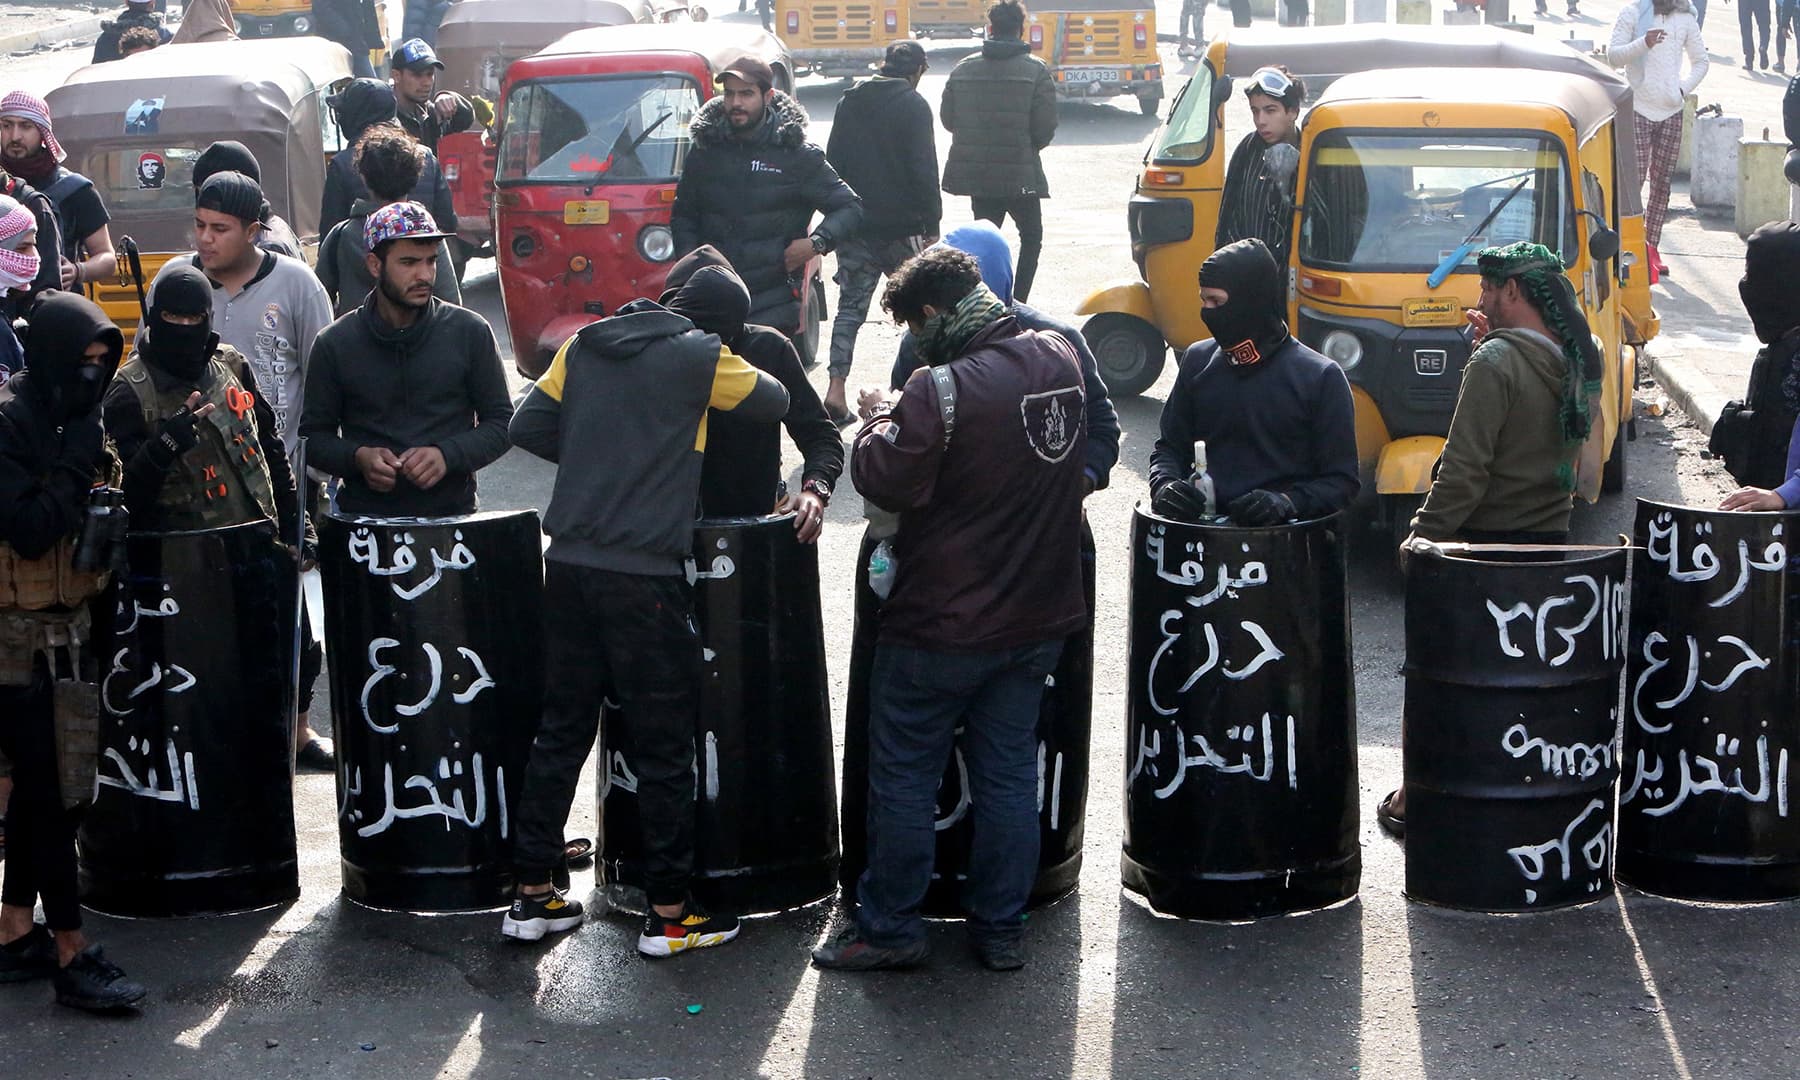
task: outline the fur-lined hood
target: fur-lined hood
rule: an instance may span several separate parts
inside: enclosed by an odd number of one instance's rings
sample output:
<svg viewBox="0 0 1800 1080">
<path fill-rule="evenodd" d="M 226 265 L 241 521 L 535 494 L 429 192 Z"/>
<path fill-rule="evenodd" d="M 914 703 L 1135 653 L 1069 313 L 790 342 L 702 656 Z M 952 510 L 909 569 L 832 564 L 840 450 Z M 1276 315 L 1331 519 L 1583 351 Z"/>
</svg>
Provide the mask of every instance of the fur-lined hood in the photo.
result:
<svg viewBox="0 0 1800 1080">
<path fill-rule="evenodd" d="M 766 110 L 764 120 L 754 141 L 791 149 L 804 145 L 807 140 L 806 130 L 809 118 L 803 106 L 789 94 L 779 90 L 774 90 Z M 690 125 L 690 134 L 695 146 L 711 146 L 721 144 L 731 136 L 724 95 L 717 95 L 705 102 Z"/>
</svg>

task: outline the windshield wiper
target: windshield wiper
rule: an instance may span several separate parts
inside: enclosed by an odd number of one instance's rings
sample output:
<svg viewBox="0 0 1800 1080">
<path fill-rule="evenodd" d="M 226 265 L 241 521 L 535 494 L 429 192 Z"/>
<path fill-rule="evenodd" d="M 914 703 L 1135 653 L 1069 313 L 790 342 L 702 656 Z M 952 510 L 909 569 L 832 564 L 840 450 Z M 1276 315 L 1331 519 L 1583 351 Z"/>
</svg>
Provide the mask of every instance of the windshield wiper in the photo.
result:
<svg viewBox="0 0 1800 1080">
<path fill-rule="evenodd" d="M 1477 241 L 1505 207 L 1530 183 L 1532 176 L 1526 176 L 1502 199 L 1495 206 L 1457 248 L 1444 257 L 1427 279 L 1427 287 L 1434 290 L 1439 287 L 1474 248 Z"/>
<path fill-rule="evenodd" d="M 586 188 L 586 194 L 592 195 L 594 189 L 611 169 L 614 161 L 621 157 L 635 157 L 636 151 L 648 137 L 673 115 L 673 110 L 667 110 L 638 136 L 622 149 L 612 151 L 601 169 L 596 173 Z M 620 138 L 624 138 L 624 131 L 620 132 Z"/>
</svg>

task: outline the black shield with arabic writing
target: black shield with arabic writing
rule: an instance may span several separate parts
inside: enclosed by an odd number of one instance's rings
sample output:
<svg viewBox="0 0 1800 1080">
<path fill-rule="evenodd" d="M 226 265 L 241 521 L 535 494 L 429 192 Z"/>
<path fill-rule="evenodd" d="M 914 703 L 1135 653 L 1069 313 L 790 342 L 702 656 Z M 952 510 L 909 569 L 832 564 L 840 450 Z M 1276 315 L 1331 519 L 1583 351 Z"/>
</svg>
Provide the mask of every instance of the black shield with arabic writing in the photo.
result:
<svg viewBox="0 0 1800 1080">
<path fill-rule="evenodd" d="M 1020 404 L 1022 420 L 1028 442 L 1039 457 L 1048 462 L 1060 463 L 1075 446 L 1085 421 L 1085 402 L 1082 390 L 1078 386 L 1024 396 Z"/>
</svg>

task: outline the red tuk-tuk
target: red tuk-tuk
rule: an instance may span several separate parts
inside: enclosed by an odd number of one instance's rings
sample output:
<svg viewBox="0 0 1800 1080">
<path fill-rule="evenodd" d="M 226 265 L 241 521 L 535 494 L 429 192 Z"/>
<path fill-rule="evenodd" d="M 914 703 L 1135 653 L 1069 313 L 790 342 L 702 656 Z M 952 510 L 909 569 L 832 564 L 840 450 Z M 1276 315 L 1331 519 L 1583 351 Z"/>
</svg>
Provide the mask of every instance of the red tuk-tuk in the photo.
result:
<svg viewBox="0 0 1800 1080">
<path fill-rule="evenodd" d="M 498 101 L 504 75 L 512 62 L 542 49 L 574 30 L 667 20 L 667 12 L 647 0 L 536 0 L 528 5 L 515 0 L 460 0 L 449 8 L 438 32 L 436 51 L 445 68 L 438 78 L 438 88 L 456 91 L 468 97 Z M 437 152 L 444 176 L 450 187 L 459 222 L 459 237 L 481 254 L 491 254 L 492 227 L 489 200 L 493 187 L 496 146 L 487 128 L 479 127 L 442 137 Z"/>
<path fill-rule="evenodd" d="M 715 93 L 714 74 L 744 55 L 753 55 L 772 66 L 777 88 L 792 92 L 792 59 L 779 40 L 757 28 L 719 23 L 685 23 L 678 26 L 638 25 L 579 31 L 512 65 L 504 79 L 497 141 L 495 239 L 501 289 L 518 369 L 529 378 L 541 374 L 558 348 L 580 327 L 611 314 L 632 299 L 658 296 L 676 250 L 670 222 L 675 190 L 689 147 L 689 125 L 703 103 Z M 817 325 L 823 291 L 813 287 L 803 297 L 802 325 Z M 808 282 L 817 275 L 816 263 L 807 269 Z"/>
</svg>

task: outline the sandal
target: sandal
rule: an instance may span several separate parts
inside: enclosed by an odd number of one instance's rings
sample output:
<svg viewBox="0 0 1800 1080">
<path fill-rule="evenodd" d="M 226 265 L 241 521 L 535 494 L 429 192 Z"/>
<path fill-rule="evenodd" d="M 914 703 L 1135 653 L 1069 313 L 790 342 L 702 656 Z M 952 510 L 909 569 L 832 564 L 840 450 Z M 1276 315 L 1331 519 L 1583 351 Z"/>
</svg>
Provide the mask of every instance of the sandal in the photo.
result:
<svg viewBox="0 0 1800 1080">
<path fill-rule="evenodd" d="M 594 842 L 588 838 L 576 838 L 565 842 L 564 853 L 565 864 L 572 869 L 583 869 L 592 862 L 594 851 Z"/>
<path fill-rule="evenodd" d="M 1381 828 L 1397 839 L 1405 840 L 1405 819 L 1403 811 L 1396 811 L 1393 804 L 1400 793 L 1398 788 L 1383 798 L 1376 807 L 1376 817 Z"/>
</svg>

